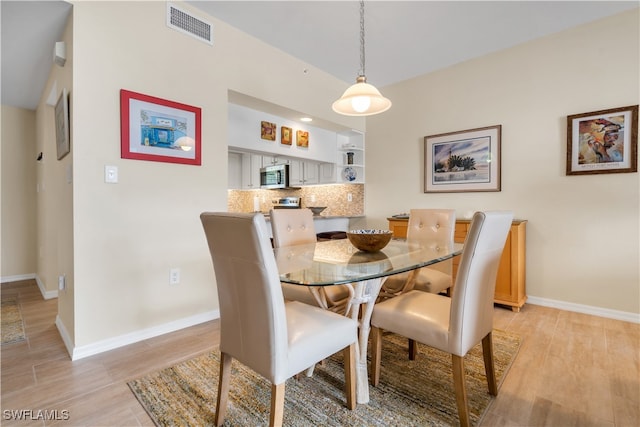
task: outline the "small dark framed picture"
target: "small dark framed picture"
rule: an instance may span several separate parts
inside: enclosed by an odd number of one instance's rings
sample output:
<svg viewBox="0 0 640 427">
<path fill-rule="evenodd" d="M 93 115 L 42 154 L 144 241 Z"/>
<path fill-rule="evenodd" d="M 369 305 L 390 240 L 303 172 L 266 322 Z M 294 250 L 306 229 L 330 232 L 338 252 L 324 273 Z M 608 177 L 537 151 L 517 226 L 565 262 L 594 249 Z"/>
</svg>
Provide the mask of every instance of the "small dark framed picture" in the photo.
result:
<svg viewBox="0 0 640 427">
<path fill-rule="evenodd" d="M 70 135 L 69 122 L 68 93 L 66 88 L 63 89 L 55 106 L 56 141 L 57 159 L 60 160 L 70 152 Z"/>
<path fill-rule="evenodd" d="M 296 144 L 298 147 L 302 147 L 307 148 L 309 145 L 309 132 L 307 131 L 297 130 L 296 135 Z"/>
<path fill-rule="evenodd" d="M 271 141 L 275 141 L 276 137 L 276 124 L 274 123 L 269 122 L 265 121 L 261 121 L 261 139 L 269 140 Z"/>
<path fill-rule="evenodd" d="M 282 126 L 281 129 L 281 144 L 286 145 L 292 145 L 292 129 L 289 127 Z"/>
<path fill-rule="evenodd" d="M 567 152 L 566 175 L 576 175 L 637 172 L 638 114 L 638 105 L 571 115 L 567 119 Z"/>
</svg>

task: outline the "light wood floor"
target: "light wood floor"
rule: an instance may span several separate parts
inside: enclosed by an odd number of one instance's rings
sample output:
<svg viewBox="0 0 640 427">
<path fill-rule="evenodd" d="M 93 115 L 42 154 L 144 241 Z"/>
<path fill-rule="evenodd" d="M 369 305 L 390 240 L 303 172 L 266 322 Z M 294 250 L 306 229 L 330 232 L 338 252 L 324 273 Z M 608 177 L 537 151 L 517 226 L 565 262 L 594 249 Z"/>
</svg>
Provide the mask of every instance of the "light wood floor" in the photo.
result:
<svg viewBox="0 0 640 427">
<path fill-rule="evenodd" d="M 520 334 L 524 340 L 521 350 L 481 426 L 640 426 L 640 325 L 526 304 L 519 314 L 496 306 L 494 327 Z M 154 425 L 126 385 L 127 381 L 187 359 L 215 348 L 219 339 L 219 322 L 213 321 L 73 362 L 72 363 L 54 324 L 57 311 L 57 299 L 43 300 L 34 280 L 2 284 L 1 298 L 17 296 L 25 323 L 27 341 L 1 346 L 1 425 L 125 426 Z M 45 422 L 41 420 L 16 422 L 7 419 L 5 411 L 19 409 L 68 411 L 69 421 Z"/>
</svg>

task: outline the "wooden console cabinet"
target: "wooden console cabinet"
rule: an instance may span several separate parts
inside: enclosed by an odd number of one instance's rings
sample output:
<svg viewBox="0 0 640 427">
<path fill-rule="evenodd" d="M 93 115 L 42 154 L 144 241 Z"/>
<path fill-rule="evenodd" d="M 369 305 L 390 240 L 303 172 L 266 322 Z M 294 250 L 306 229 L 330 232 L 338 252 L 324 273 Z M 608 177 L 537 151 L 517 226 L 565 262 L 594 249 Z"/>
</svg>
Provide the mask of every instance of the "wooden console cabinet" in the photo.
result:
<svg viewBox="0 0 640 427">
<path fill-rule="evenodd" d="M 498 304 L 509 306 L 517 313 L 527 300 L 525 284 L 526 278 L 526 220 L 514 220 L 506 241 L 497 275 L 494 302 Z M 408 219 L 387 218 L 389 224 L 389 228 L 393 233 L 394 237 L 407 237 Z M 459 243 L 463 243 L 472 220 L 457 219 L 454 240 Z M 454 257 L 453 262 L 453 268 L 454 282 L 460 257 Z"/>
</svg>

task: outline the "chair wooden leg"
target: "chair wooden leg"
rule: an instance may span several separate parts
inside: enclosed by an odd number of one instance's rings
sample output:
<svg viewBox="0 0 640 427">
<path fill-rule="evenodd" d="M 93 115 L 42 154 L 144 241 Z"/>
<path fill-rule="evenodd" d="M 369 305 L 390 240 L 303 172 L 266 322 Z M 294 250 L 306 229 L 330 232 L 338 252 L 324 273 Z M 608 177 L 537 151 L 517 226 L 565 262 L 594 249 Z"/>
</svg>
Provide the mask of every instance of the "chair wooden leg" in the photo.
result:
<svg viewBox="0 0 640 427">
<path fill-rule="evenodd" d="M 409 360 L 415 360 L 417 356 L 418 352 L 418 347 L 416 342 L 412 339 L 408 339 L 408 354 Z"/>
<path fill-rule="evenodd" d="M 228 401 L 229 388 L 231 372 L 231 367 L 233 358 L 225 353 L 221 353 L 220 358 L 219 385 L 216 406 L 216 412 L 214 421 L 216 426 L 221 426 L 224 422 Z"/>
<path fill-rule="evenodd" d="M 482 340 L 483 353 L 485 369 L 488 384 L 489 392 L 492 396 L 497 396 L 498 390 L 495 374 L 494 358 L 493 353 L 492 337 L 492 333 L 490 331 Z"/>
<path fill-rule="evenodd" d="M 377 386 L 379 382 L 380 370 L 381 356 L 382 334 L 382 330 L 376 327 L 372 327 L 370 332 L 370 336 L 372 340 L 371 371 L 370 376 L 372 385 Z"/>
<path fill-rule="evenodd" d="M 356 352 L 355 343 L 344 349 L 343 355 L 345 374 L 345 387 L 346 401 L 348 409 L 355 410 L 357 402 L 356 397 L 356 369 L 355 365 L 356 363 L 355 356 Z"/>
<path fill-rule="evenodd" d="M 269 427 L 278 427 L 282 426 L 283 421 L 283 417 L 285 396 L 285 382 L 278 384 L 272 384 L 271 391 L 271 399 L 270 420 Z"/>
<path fill-rule="evenodd" d="M 464 359 L 463 357 L 452 354 L 453 376 L 460 424 L 462 427 L 466 427 L 470 426 L 465 382 L 464 367 Z"/>
</svg>

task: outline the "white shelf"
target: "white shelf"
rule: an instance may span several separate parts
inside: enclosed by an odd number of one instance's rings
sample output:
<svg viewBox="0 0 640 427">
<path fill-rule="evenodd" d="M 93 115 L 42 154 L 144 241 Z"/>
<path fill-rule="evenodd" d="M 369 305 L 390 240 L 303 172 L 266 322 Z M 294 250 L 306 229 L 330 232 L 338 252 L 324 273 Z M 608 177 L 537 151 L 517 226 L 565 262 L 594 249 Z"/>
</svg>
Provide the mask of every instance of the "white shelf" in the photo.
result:
<svg viewBox="0 0 640 427">
<path fill-rule="evenodd" d="M 352 131 L 338 136 L 337 153 L 337 169 L 336 173 L 338 182 L 348 184 L 361 184 L 365 182 L 365 156 L 364 135 L 362 132 Z M 356 175 L 355 180 L 351 181 L 344 179 L 343 175 L 345 168 L 352 168 Z M 347 157 L 354 161 L 349 165 Z M 346 153 L 354 153 L 351 155 L 347 156 Z"/>
</svg>

